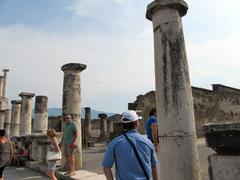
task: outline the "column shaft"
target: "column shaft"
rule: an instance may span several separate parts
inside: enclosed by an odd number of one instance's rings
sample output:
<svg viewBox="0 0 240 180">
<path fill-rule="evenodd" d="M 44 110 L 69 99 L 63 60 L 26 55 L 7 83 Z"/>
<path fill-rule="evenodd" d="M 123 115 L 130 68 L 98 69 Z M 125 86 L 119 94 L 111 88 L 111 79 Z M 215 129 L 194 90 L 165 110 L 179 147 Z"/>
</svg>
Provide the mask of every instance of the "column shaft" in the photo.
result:
<svg viewBox="0 0 240 180">
<path fill-rule="evenodd" d="M 3 90 L 3 76 L 0 76 L 0 97 L 2 97 L 2 96 L 3 92 L 2 94 Z"/>
<path fill-rule="evenodd" d="M 161 180 L 199 180 L 199 174 L 198 157 L 197 153 L 196 142 L 195 124 L 193 106 L 190 81 L 184 41 L 181 17 L 187 13 L 187 4 L 182 0 L 157 0 L 148 5 L 147 14 L 147 18 L 153 21 L 154 37 L 155 61 L 156 95 L 157 115 L 160 121 L 158 122 L 160 135 L 160 150 L 157 154 L 160 162 L 160 170 L 159 174 Z"/>
<path fill-rule="evenodd" d="M 6 109 L 5 111 L 4 122 L 4 127 L 7 135 L 9 136 L 10 135 L 10 131 L 11 119 L 11 110 L 10 109 Z"/>
<path fill-rule="evenodd" d="M 36 95 L 31 93 L 25 93 L 25 92 L 18 95 L 22 98 L 21 100 L 21 104 L 20 121 L 20 127 L 19 134 L 20 136 L 25 135 L 30 135 L 32 132 L 32 97 Z"/>
<path fill-rule="evenodd" d="M 36 96 L 35 101 L 34 117 L 33 126 L 33 132 L 46 132 L 46 131 L 48 128 L 48 107 L 47 105 L 48 101 L 48 97 L 44 96 Z"/>
<path fill-rule="evenodd" d="M 0 110 L 0 129 L 4 129 L 4 122 L 5 110 Z"/>
<path fill-rule="evenodd" d="M 85 110 L 85 119 L 86 129 L 87 133 L 86 131 L 87 137 L 88 140 L 88 137 L 91 137 L 91 111 L 90 107 L 86 107 Z"/>
<path fill-rule="evenodd" d="M 61 69 L 64 73 L 63 92 L 63 98 L 62 105 L 63 115 L 69 114 L 72 115 L 73 120 L 76 124 L 77 126 L 78 134 L 77 145 L 79 149 L 79 155 L 76 156 L 75 169 L 81 169 L 82 167 L 82 148 L 81 127 L 81 118 L 80 113 L 81 105 L 80 107 L 81 99 L 81 88 L 80 83 L 81 85 L 80 76 L 80 72 L 86 69 L 86 65 L 82 64 L 69 63 L 71 64 L 62 65 Z"/>
<path fill-rule="evenodd" d="M 16 100 L 12 100 L 14 101 L 11 101 L 12 105 L 11 116 L 11 123 L 10 132 L 10 136 L 19 136 L 19 132 L 20 120 L 20 115 L 21 105 L 21 101 Z"/>
<path fill-rule="evenodd" d="M 3 77 L 3 86 L 2 93 L 2 97 L 6 97 L 7 83 L 7 71 L 8 73 L 9 69 L 4 69 L 3 72 L 4 72 Z"/>
</svg>

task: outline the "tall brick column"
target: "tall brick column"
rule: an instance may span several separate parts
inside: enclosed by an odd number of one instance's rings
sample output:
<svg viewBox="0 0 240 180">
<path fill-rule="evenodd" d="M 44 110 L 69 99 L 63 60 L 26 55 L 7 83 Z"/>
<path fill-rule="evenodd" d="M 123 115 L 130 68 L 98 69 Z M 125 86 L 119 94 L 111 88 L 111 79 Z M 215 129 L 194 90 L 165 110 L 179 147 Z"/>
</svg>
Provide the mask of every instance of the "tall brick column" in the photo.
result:
<svg viewBox="0 0 240 180">
<path fill-rule="evenodd" d="M 80 72 L 86 69 L 87 66 L 83 64 L 75 63 L 70 63 L 62 66 L 61 69 L 64 73 L 63 90 L 63 98 L 62 105 L 63 115 L 69 114 L 73 116 L 72 117 L 73 121 L 77 124 L 78 136 L 77 145 L 79 148 L 79 153 L 76 157 L 75 169 L 77 170 L 82 168 L 82 156 L 81 127 L 81 117 L 80 113 L 81 105 L 80 107 L 81 101 L 81 88 L 80 83 L 81 85 L 80 76 Z"/>
<path fill-rule="evenodd" d="M 20 136 L 25 135 L 30 135 L 32 132 L 32 97 L 36 96 L 34 95 L 36 94 L 25 92 L 23 92 L 18 95 L 21 97 L 21 104 L 20 121 L 20 127 L 19 134 Z"/>
<path fill-rule="evenodd" d="M 194 114 L 192 96 L 187 59 L 186 54 L 181 17 L 187 13 L 188 5 L 182 0 L 156 0 L 148 5 L 146 15 L 147 19 L 151 20 L 153 24 L 154 40 L 156 91 L 157 116 L 159 119 L 160 145 L 160 149 L 157 154 L 160 162 L 160 171 L 159 175 L 161 180 L 199 180 L 199 171 L 195 126 Z"/>
<path fill-rule="evenodd" d="M 35 133 L 39 132 L 41 133 L 46 132 L 46 131 L 48 128 L 48 107 L 47 105 L 48 101 L 48 97 L 46 96 L 36 96 L 35 101 L 34 115 L 33 128 L 33 132 Z"/>
<path fill-rule="evenodd" d="M 10 136 L 19 136 L 20 119 L 21 101 L 17 100 L 12 100 L 11 102 L 12 106 L 11 113 L 11 123 L 10 132 Z"/>
</svg>

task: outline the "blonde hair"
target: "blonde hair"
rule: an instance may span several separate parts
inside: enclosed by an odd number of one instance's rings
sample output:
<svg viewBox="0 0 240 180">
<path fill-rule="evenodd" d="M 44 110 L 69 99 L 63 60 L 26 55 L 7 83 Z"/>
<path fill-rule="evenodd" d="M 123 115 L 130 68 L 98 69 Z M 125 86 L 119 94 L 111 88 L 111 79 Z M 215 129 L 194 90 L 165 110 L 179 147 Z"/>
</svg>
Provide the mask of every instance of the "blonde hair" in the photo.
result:
<svg viewBox="0 0 240 180">
<path fill-rule="evenodd" d="M 55 129 L 51 128 L 47 130 L 47 136 L 51 137 L 55 137 L 56 135 L 56 133 Z"/>
</svg>

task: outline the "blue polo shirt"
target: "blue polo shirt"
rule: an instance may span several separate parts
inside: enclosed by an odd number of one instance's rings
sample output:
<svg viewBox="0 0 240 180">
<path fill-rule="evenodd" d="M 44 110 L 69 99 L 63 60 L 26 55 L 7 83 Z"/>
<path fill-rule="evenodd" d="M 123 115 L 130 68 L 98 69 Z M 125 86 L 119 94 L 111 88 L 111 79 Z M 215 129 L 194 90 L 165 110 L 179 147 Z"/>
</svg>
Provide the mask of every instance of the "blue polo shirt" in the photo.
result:
<svg viewBox="0 0 240 180">
<path fill-rule="evenodd" d="M 139 163 L 133 150 L 131 145 L 123 135 L 120 135 L 110 142 L 109 144 L 103 160 L 101 165 L 105 168 L 112 168 L 112 167 L 115 162 L 115 174 L 116 180 L 146 180 L 146 179 Z M 131 130 L 126 133 L 130 140 L 132 141 L 136 148 L 138 152 L 142 162 L 150 178 L 152 175 L 152 167 L 156 167 L 157 161 L 157 159 L 154 147 L 151 141 L 146 138 L 138 133 L 137 130 Z"/>
<path fill-rule="evenodd" d="M 146 125 L 146 130 L 148 139 L 150 139 L 153 143 L 152 132 L 151 125 L 154 124 L 156 124 L 158 126 L 157 120 L 156 116 L 150 116 L 150 117 L 147 121 L 145 127 Z"/>
</svg>

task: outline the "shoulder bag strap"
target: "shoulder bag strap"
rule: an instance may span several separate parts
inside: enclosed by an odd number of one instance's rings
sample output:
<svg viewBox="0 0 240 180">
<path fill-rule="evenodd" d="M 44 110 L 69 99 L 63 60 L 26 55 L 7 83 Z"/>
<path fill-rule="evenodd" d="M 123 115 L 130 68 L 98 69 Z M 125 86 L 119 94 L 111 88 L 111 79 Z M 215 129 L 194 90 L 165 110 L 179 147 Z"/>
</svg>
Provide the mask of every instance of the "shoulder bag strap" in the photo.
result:
<svg viewBox="0 0 240 180">
<path fill-rule="evenodd" d="M 144 173 L 145 177 L 149 180 L 149 177 L 144 167 L 139 155 L 135 147 L 132 142 L 124 132 L 123 134 L 128 141 L 132 147 L 137 158 L 142 170 Z"/>
</svg>

